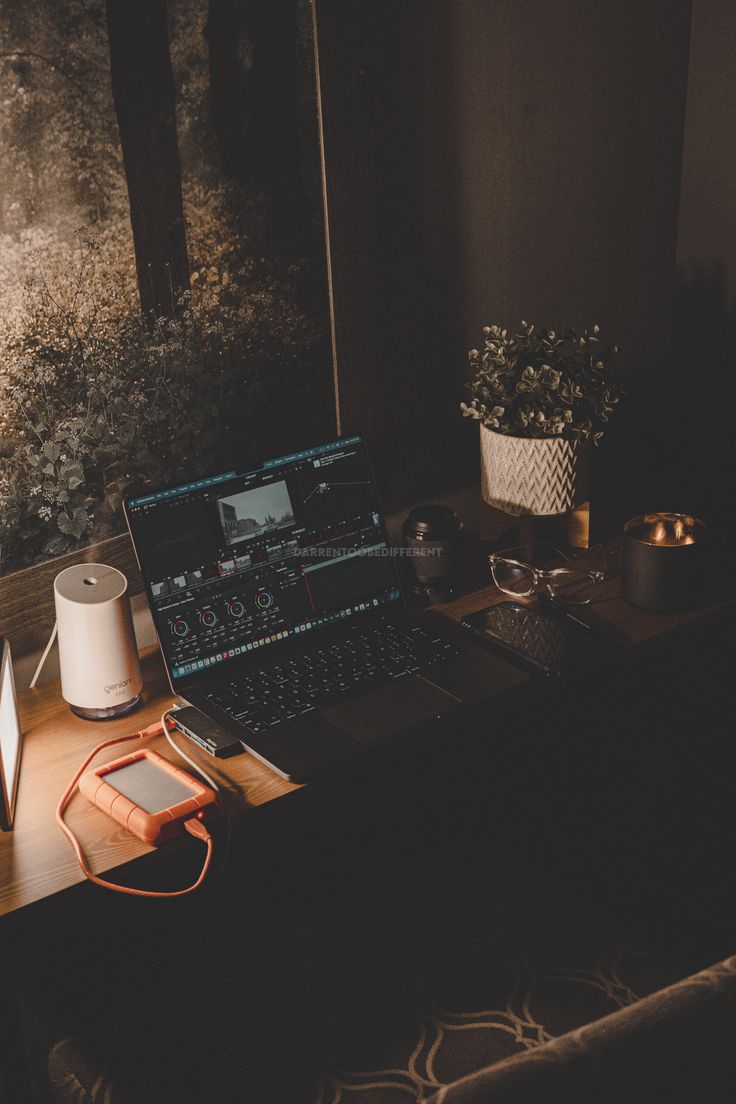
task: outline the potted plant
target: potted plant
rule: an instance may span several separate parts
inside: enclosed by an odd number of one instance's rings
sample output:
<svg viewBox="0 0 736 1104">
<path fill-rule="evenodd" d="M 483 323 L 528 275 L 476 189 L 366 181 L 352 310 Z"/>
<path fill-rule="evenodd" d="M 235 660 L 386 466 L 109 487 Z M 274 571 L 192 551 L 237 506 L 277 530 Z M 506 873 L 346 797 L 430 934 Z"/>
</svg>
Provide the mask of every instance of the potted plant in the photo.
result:
<svg viewBox="0 0 736 1104">
<path fill-rule="evenodd" d="M 589 332 L 537 330 L 523 321 L 519 332 L 511 334 L 498 326 L 483 327 L 483 349 L 470 349 L 469 361 L 476 374 L 469 385 L 471 400 L 460 405 L 464 415 L 480 421 L 482 495 L 485 501 L 509 514 L 550 515 L 564 513 L 585 500 L 588 486 L 590 446 L 599 444 L 604 426 L 620 397 L 610 375 L 609 361 L 618 348 L 602 346 L 597 325 Z"/>
</svg>

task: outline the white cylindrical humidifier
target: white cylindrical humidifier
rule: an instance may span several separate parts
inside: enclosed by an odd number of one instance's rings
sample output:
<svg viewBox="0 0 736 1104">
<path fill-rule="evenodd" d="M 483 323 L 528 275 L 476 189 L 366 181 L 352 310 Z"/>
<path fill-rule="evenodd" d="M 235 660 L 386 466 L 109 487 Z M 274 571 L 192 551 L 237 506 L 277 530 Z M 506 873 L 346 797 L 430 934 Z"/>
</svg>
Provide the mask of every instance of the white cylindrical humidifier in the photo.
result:
<svg viewBox="0 0 736 1104">
<path fill-rule="evenodd" d="M 125 575 L 113 567 L 97 564 L 80 564 L 68 568 L 58 574 L 54 583 L 62 695 L 74 712 L 85 719 L 100 720 L 118 717 L 132 710 L 139 702 L 142 682 Z"/>
</svg>

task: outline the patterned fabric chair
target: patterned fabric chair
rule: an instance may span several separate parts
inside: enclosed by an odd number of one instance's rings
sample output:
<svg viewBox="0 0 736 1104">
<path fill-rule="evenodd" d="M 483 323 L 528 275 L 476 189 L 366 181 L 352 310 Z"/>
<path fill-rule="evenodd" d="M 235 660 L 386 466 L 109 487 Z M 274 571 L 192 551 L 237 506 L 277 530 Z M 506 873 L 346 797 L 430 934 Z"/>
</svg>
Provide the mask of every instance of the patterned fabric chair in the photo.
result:
<svg viewBox="0 0 736 1104">
<path fill-rule="evenodd" d="M 427 1099 L 427 1104 L 554 1104 L 557 1100 L 572 1104 L 702 1104 L 732 1104 L 736 1096 L 736 957 L 732 957 L 586 1026 L 570 1032 L 539 1047 L 486 1068 L 446 1086 Z M 65 1039 L 52 1048 L 49 1060 L 49 1076 L 57 1104 L 143 1104 L 140 1094 L 112 1080 L 101 1061 L 88 1052 L 81 1040 Z M 243 1101 L 250 1101 L 247 1086 L 243 1086 Z"/>
<path fill-rule="evenodd" d="M 482 1070 L 445 1087 L 429 1099 L 428 1104 L 552 1104 L 557 1100 L 572 1104 L 696 1104 L 731 1104 L 736 1098 L 736 957 L 732 957 L 585 1027 L 573 1031 L 534 1050 Z"/>
</svg>

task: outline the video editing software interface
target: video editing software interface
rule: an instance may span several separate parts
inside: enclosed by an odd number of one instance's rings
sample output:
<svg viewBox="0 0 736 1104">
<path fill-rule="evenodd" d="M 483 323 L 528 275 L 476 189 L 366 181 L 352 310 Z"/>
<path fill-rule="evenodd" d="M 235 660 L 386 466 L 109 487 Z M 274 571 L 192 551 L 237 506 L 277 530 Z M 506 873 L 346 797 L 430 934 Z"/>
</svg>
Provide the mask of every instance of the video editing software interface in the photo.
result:
<svg viewBox="0 0 736 1104">
<path fill-rule="evenodd" d="M 282 640 L 396 601 L 400 596 L 363 440 L 355 436 L 265 462 L 259 469 L 242 473 L 231 472 L 128 500 L 127 511 L 149 593 L 157 629 L 173 679 L 182 678 Z"/>
</svg>

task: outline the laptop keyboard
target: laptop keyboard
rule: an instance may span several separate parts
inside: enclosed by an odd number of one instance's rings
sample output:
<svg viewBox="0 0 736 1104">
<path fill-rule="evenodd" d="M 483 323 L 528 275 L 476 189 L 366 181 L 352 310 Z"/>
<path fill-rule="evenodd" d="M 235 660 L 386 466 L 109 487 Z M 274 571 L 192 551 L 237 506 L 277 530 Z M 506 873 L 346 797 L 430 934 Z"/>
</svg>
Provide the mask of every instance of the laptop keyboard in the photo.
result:
<svg viewBox="0 0 736 1104">
<path fill-rule="evenodd" d="M 313 710 L 324 708 L 390 678 L 402 678 L 459 654 L 462 650 L 454 644 L 435 636 L 418 626 L 407 629 L 384 623 L 358 635 L 351 636 L 328 647 L 290 657 L 279 664 L 249 671 L 206 692 L 205 697 L 215 706 L 239 722 L 252 734 L 258 734 Z"/>
</svg>

